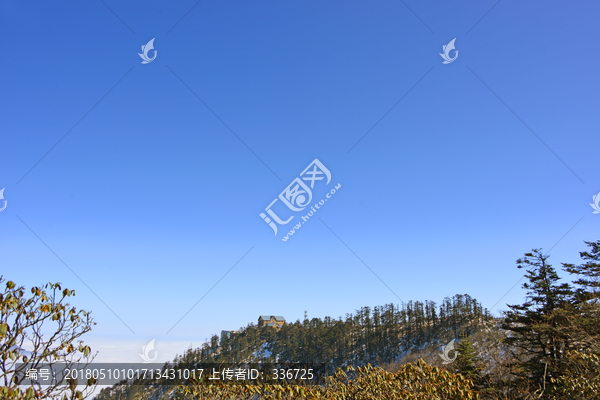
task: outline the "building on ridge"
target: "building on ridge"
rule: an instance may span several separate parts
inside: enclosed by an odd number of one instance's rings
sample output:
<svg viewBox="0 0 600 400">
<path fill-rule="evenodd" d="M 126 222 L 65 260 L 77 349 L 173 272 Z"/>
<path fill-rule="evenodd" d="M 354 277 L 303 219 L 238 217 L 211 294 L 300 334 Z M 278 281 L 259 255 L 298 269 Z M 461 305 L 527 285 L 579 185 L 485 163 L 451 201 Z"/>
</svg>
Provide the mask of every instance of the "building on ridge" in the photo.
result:
<svg viewBox="0 0 600 400">
<path fill-rule="evenodd" d="M 285 324 L 286 320 L 283 316 L 275 316 L 261 315 L 258 319 L 258 327 L 267 326 L 278 328 L 280 328 Z"/>
</svg>

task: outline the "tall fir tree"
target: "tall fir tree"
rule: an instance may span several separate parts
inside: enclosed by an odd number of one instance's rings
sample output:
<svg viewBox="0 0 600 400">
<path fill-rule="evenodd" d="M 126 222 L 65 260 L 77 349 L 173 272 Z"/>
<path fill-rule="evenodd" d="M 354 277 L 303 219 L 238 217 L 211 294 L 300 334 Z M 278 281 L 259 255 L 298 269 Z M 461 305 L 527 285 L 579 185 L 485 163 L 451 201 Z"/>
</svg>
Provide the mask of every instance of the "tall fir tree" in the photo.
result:
<svg viewBox="0 0 600 400">
<path fill-rule="evenodd" d="M 571 339 L 562 329 L 565 325 L 563 315 L 564 307 L 568 305 L 573 293 L 570 285 L 566 283 L 559 283 L 560 279 L 556 271 L 548 261 L 548 256 L 544 255 L 540 249 L 536 249 L 517 260 L 518 268 L 525 268 L 527 281 L 522 287 L 527 290 L 527 296 L 525 302 L 519 305 L 507 305 L 511 309 L 505 312 L 505 317 L 502 327 L 512 333 L 504 341 L 514 349 L 515 361 L 512 365 L 514 374 L 522 379 L 528 380 L 541 389 L 546 387 L 551 378 L 559 375 L 564 363 L 565 352 L 572 347 Z"/>
<path fill-rule="evenodd" d="M 472 343 L 466 334 L 464 334 L 460 342 L 457 344 L 456 349 L 458 352 L 458 356 L 456 362 L 456 366 L 457 372 L 470 379 L 476 381 L 480 378 L 481 369 L 479 366 L 479 362 L 477 352 Z"/>
<path fill-rule="evenodd" d="M 590 251 L 580 252 L 580 256 L 585 262 L 584 264 L 578 265 L 563 263 L 563 268 L 568 272 L 579 277 L 573 283 L 578 286 L 576 293 L 579 301 L 590 301 L 597 302 L 600 298 L 600 241 L 594 242 L 585 242 L 591 249 Z"/>
<path fill-rule="evenodd" d="M 571 330 L 570 334 L 577 340 L 578 347 L 577 351 L 590 351 L 600 355 L 600 241 L 594 242 L 584 242 L 590 247 L 589 251 L 580 252 L 580 257 L 585 263 L 578 265 L 563 263 L 563 268 L 569 273 L 576 277 L 573 283 L 577 286 L 573 295 L 572 302 L 572 306 L 569 317 L 571 324 Z"/>
</svg>

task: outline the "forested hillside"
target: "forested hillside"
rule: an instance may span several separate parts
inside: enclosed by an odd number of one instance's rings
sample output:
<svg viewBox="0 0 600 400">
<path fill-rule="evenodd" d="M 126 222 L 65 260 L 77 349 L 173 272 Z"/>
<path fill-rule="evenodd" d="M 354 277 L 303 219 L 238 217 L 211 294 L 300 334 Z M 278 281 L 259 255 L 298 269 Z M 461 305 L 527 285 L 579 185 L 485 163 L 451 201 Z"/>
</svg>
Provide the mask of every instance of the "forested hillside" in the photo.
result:
<svg viewBox="0 0 600 400">
<path fill-rule="evenodd" d="M 176 364 L 211 362 L 241 365 L 263 361 L 310 363 L 324 363 L 333 372 L 317 384 L 259 382 L 255 385 L 189 380 L 176 388 L 163 386 L 156 382 L 115 386 L 100 393 L 97 400 L 130 399 L 162 400 L 177 397 L 184 399 L 301 399 L 454 399 L 532 400 L 537 399 L 600 399 L 600 241 L 586 243 L 590 249 L 579 253 L 583 264 L 562 263 L 562 270 L 572 278 L 564 281 L 540 249 L 534 249 L 517 260 L 517 267 L 525 271 L 523 288 L 526 294 L 523 304 L 510 305 L 500 318 L 494 318 L 474 299 L 467 295 L 455 295 L 438 305 L 430 301 L 362 308 L 344 318 L 306 318 L 287 324 L 278 330 L 268 326 L 261 327 L 251 324 L 221 342 L 216 334 L 200 348 L 189 349 L 175 360 Z M 458 339 L 455 357 L 442 363 L 438 348 L 452 339 Z"/>
<path fill-rule="evenodd" d="M 383 306 L 365 307 L 348 314 L 343 318 L 306 318 L 287 324 L 278 330 L 271 327 L 260 327 L 252 323 L 221 343 L 217 334 L 200 348 L 187 350 L 176 362 L 214 362 L 233 363 L 266 360 L 284 362 L 313 363 L 323 363 L 337 367 L 347 365 L 360 366 L 368 363 L 375 364 L 388 363 L 398 360 L 409 351 L 437 344 L 444 344 L 452 339 L 477 332 L 485 323 L 493 320 L 477 300 L 465 294 L 446 298 L 439 306 L 433 301 L 410 301 L 401 305 L 388 304 Z"/>
<path fill-rule="evenodd" d="M 466 294 L 458 294 L 450 298 L 445 298 L 440 306 L 432 301 L 410 301 L 401 305 L 388 304 L 371 308 L 367 306 L 338 318 L 325 317 L 308 319 L 305 312 L 304 319 L 285 324 L 280 330 L 267 326 L 260 327 L 252 323 L 222 341 L 216 334 L 199 348 L 190 348 L 182 355 L 175 358 L 174 365 L 192 365 L 198 362 L 243 365 L 259 362 L 269 362 L 325 364 L 328 375 L 334 375 L 336 369 L 345 366 L 359 367 L 369 365 L 381 365 L 399 362 L 404 356 L 433 347 L 436 352 L 451 339 L 472 335 L 487 326 L 497 325 L 498 321 L 494 320 L 477 300 Z M 104 389 L 95 400 L 134 399 L 171 399 L 176 388 L 151 385 L 117 385 L 112 388 Z M 439 374 L 448 373 L 440 369 Z"/>
</svg>

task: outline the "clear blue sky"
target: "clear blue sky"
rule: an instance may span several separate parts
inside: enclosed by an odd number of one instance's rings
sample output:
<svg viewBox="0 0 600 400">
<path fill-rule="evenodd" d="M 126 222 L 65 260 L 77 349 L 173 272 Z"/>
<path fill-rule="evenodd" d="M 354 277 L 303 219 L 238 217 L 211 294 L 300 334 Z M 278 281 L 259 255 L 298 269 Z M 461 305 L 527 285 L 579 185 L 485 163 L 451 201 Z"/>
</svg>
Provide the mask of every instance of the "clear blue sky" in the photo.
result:
<svg viewBox="0 0 600 400">
<path fill-rule="evenodd" d="M 533 247 L 552 248 L 552 262 L 576 262 L 584 240 L 599 240 L 600 219 L 588 204 L 600 189 L 598 48 L 600 5 L 596 2 L 486 0 L 449 2 L 385 1 L 242 1 L 106 2 L 1 2 L 0 125 L 0 184 L 8 207 L 0 214 L 0 273 L 26 287 L 57 280 L 78 293 L 73 304 L 92 311 L 98 324 L 87 340 L 109 358 L 137 362 L 141 345 L 154 338 L 163 360 L 223 329 L 237 329 L 265 314 L 296 320 L 308 309 L 309 317 L 342 316 L 360 307 L 411 300 L 440 299 L 458 293 L 468 293 L 490 308 L 523 276 L 514 261 Z M 314 194 L 317 200 L 334 184 L 343 184 L 333 198 L 286 243 L 258 215 L 316 157 L 332 172 L 332 183 Z M 453 63 L 442 65 L 442 46 L 454 39 L 458 57 Z M 155 61 L 141 65 L 141 46 L 154 37 Z M 524 293 L 517 285 L 496 308 L 522 301 Z M 233 266 L 237 265 L 186 316 L 181 319 Z"/>
</svg>

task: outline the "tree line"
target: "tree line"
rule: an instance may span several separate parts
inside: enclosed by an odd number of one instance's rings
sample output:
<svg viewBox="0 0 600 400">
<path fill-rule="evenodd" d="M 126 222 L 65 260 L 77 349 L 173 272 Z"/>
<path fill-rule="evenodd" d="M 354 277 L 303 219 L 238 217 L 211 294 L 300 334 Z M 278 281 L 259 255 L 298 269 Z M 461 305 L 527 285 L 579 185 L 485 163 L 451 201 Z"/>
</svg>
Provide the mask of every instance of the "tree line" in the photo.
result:
<svg viewBox="0 0 600 400">
<path fill-rule="evenodd" d="M 235 363 L 250 362 L 263 362 L 318 363 L 336 367 L 349 365 L 358 366 L 388 363 L 399 360 L 403 355 L 415 349 L 438 344 L 476 332 L 494 319 L 477 300 L 466 294 L 458 294 L 450 298 L 446 297 L 439 306 L 433 301 L 410 301 L 400 305 L 390 304 L 372 307 L 367 306 L 338 318 L 325 317 L 308 319 L 305 312 L 304 320 L 288 323 L 279 329 L 266 326 L 260 327 L 252 323 L 228 337 L 213 336 L 199 348 L 189 349 L 174 361 L 187 363 L 202 362 Z"/>
<path fill-rule="evenodd" d="M 319 363 L 337 369 L 327 384 L 301 387 L 287 384 L 247 386 L 217 384 L 189 381 L 176 388 L 154 383 L 134 386 L 129 381 L 103 390 L 96 399 L 145 399 L 266 398 L 296 399 L 301 398 L 355 399 L 390 398 L 426 398 L 433 393 L 440 399 L 523 399 L 600 399 L 600 241 L 586 243 L 588 250 L 580 252 L 581 264 L 561 263 L 561 269 L 570 279 L 564 281 L 541 249 L 534 249 L 517 260 L 517 267 L 524 270 L 525 299 L 522 303 L 509 305 L 499 318 L 495 318 L 475 299 L 466 294 L 445 298 L 439 305 L 431 301 L 364 307 L 341 318 L 304 318 L 277 329 L 250 324 L 239 332 L 221 340 L 216 334 L 199 348 L 189 349 L 175 359 L 174 364 L 190 364 L 201 362 L 236 364 L 263 362 Z M 6 284 L 0 295 L 0 368 L 0 397 L 15 400 L 47 398 L 57 394 L 66 399 L 83 399 L 87 394 L 72 382 L 58 382 L 49 388 L 33 383 L 27 388 L 20 386 L 24 379 L 18 373 L 23 363 L 39 364 L 45 362 L 71 363 L 92 360 L 91 349 L 78 339 L 92 329 L 93 323 L 88 312 L 71 307 L 66 301 L 74 292 L 51 283 L 31 289 L 31 297 L 24 288 L 0 277 L 0 284 Z M 458 337 L 455 358 L 450 364 L 439 357 L 440 346 Z M 49 324 L 57 331 L 48 337 L 45 333 L 50 329 Z M 89 390 L 96 383 L 91 379 L 85 383 Z"/>
</svg>

